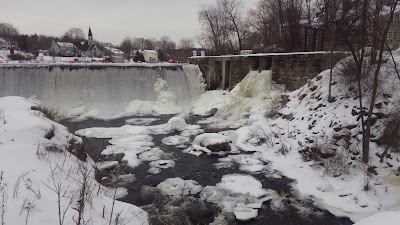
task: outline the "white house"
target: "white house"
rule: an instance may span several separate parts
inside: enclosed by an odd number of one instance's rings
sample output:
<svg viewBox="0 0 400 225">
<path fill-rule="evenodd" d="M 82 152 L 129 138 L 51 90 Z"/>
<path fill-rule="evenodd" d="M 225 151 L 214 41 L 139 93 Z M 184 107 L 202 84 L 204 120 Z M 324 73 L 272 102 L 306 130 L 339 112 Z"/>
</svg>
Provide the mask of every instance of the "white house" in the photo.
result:
<svg viewBox="0 0 400 225">
<path fill-rule="evenodd" d="M 66 42 L 56 42 L 54 40 L 50 48 L 50 52 L 55 55 L 60 56 L 66 56 L 66 57 L 70 56 L 74 56 L 77 50 L 76 46 L 72 43 Z"/>
<path fill-rule="evenodd" d="M 158 62 L 158 52 L 153 50 L 143 50 L 142 53 L 145 60 L 145 62 L 153 63 Z"/>
<path fill-rule="evenodd" d="M 10 39 L 0 38 L 0 50 L 10 50 L 11 48 L 18 49 L 18 46 L 16 42 Z"/>
<path fill-rule="evenodd" d="M 106 56 L 110 56 L 111 62 L 116 63 L 124 63 L 124 52 L 116 48 L 112 47 L 104 47 L 105 54 Z"/>
</svg>

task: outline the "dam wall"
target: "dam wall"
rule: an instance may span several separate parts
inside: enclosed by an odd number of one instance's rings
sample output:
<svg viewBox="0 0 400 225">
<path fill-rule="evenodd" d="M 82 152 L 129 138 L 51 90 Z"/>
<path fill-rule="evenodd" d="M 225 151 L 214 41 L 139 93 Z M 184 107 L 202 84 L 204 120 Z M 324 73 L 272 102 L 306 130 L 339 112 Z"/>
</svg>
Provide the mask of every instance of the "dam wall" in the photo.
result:
<svg viewBox="0 0 400 225">
<path fill-rule="evenodd" d="M 34 96 L 45 104 L 56 108 L 63 112 L 76 108 L 84 106 L 87 110 L 97 110 L 111 114 L 123 111 L 132 100 L 149 101 L 153 101 L 157 100 L 157 93 L 154 91 L 156 82 L 160 78 L 166 81 L 168 85 L 168 91 L 175 93 L 177 106 L 185 106 L 204 92 L 204 86 L 202 83 L 202 77 L 198 67 L 194 65 L 167 64 L 153 65 L 132 65 L 120 64 L 122 65 L 84 64 L 80 65 L 74 64 L 56 65 L 58 64 L 38 65 L 9 64 L 0 66 L 0 97 L 7 96 L 20 96 L 28 98 Z"/>
<path fill-rule="evenodd" d="M 321 72 L 331 67 L 331 59 L 330 52 L 294 52 L 292 53 L 276 53 L 260 54 L 238 55 L 206 56 L 197 56 L 189 58 L 189 63 L 198 65 L 204 76 L 208 90 L 221 89 L 230 90 L 234 87 L 251 71 L 272 70 L 272 80 L 277 83 L 285 85 L 288 91 L 292 91 L 297 89 L 306 84 L 307 80 L 313 78 Z M 334 52 L 332 55 L 332 65 L 334 65 L 341 59 L 349 55 L 349 53 L 343 52 Z"/>
</svg>

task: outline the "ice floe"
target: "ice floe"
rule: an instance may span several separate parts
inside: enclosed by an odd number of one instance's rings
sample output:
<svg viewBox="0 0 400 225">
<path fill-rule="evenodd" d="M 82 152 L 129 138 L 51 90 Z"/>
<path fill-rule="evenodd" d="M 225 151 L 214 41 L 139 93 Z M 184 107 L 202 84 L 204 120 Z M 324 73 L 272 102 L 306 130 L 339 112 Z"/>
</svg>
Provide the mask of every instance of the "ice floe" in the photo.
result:
<svg viewBox="0 0 400 225">
<path fill-rule="evenodd" d="M 193 180 L 184 180 L 181 178 L 169 178 L 157 185 L 157 189 L 158 187 L 162 192 L 163 193 L 172 196 L 180 196 L 192 194 L 193 195 L 198 193 L 203 189 L 201 185 L 197 184 L 199 183 Z"/>
</svg>

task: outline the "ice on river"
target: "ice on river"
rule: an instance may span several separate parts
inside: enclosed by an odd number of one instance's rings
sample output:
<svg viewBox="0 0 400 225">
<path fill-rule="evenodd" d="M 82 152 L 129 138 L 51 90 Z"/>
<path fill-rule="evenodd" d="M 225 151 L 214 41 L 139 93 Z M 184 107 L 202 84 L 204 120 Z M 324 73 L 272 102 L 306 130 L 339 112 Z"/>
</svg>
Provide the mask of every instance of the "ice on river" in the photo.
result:
<svg viewBox="0 0 400 225">
<path fill-rule="evenodd" d="M 163 193 L 172 196 L 176 196 L 193 195 L 199 193 L 203 188 L 203 187 L 193 180 L 183 180 L 182 178 L 176 177 L 178 178 L 169 178 L 157 185 L 157 189 L 158 187 L 162 192 Z"/>
<path fill-rule="evenodd" d="M 183 118 L 177 117 L 173 117 L 165 124 L 150 126 L 137 126 L 127 125 L 117 128 L 88 128 L 77 131 L 76 134 L 83 136 L 97 138 L 111 138 L 110 143 L 101 153 L 103 155 L 124 154 L 123 161 L 127 163 L 127 165 L 133 168 L 139 166 L 144 161 L 161 160 L 164 153 L 160 148 L 154 148 L 154 143 L 151 135 L 162 134 L 166 134 L 174 132 L 181 132 L 181 135 L 177 135 L 164 138 L 162 142 L 167 145 L 177 145 L 177 146 L 188 143 L 190 140 L 190 136 L 204 132 L 199 125 L 188 125 Z M 149 171 L 149 173 L 154 174 L 161 172 L 160 168 L 164 167 L 154 165 Z"/>
<path fill-rule="evenodd" d="M 212 203 L 218 204 L 222 211 L 222 213 L 234 213 L 237 219 L 245 221 L 255 217 L 259 214 L 257 209 L 261 208 L 263 202 L 274 199 L 277 199 L 279 195 L 276 191 L 268 189 L 269 190 L 263 188 L 261 183 L 253 177 L 249 175 L 232 174 L 230 175 L 224 175 L 219 183 L 214 186 L 206 186 L 200 194 L 201 199 L 205 200 Z"/>
</svg>

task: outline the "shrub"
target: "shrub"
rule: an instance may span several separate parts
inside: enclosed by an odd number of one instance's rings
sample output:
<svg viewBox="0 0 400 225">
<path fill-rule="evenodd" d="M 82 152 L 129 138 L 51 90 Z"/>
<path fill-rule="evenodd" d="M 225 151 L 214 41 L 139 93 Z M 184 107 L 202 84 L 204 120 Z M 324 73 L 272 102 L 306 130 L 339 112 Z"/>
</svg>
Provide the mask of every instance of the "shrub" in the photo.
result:
<svg viewBox="0 0 400 225">
<path fill-rule="evenodd" d="M 20 54 L 11 54 L 7 56 L 10 60 L 17 61 L 27 60 L 26 59 L 26 57 Z"/>
<path fill-rule="evenodd" d="M 384 130 L 381 136 L 376 142 L 380 145 L 384 145 L 389 148 L 393 152 L 399 152 L 400 150 L 400 115 L 397 113 L 393 113 L 393 114 L 389 116 L 389 118 L 385 121 L 384 126 Z"/>
<path fill-rule="evenodd" d="M 47 118 L 53 121 L 58 122 L 61 118 L 59 111 L 54 107 L 40 106 L 33 106 L 32 105 L 31 110 L 36 110 L 34 111 L 40 112 Z"/>
<path fill-rule="evenodd" d="M 80 160 L 84 162 L 86 162 L 87 158 L 87 156 L 83 143 L 79 142 L 74 139 L 72 139 L 69 141 L 69 145 L 67 149 L 68 151 L 69 152 L 75 156 Z"/>
</svg>

